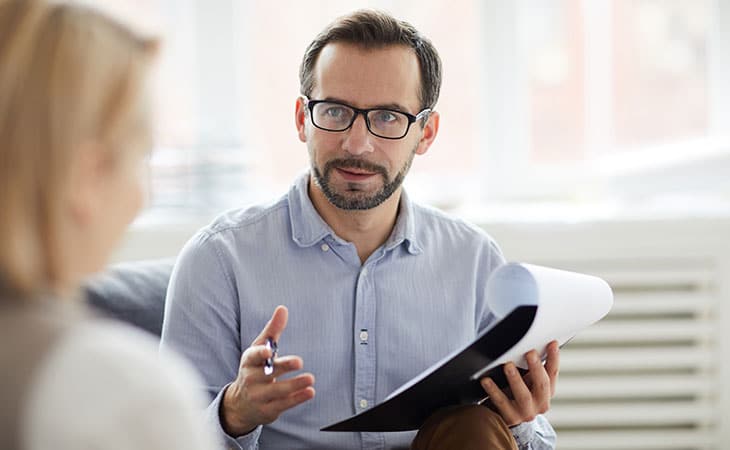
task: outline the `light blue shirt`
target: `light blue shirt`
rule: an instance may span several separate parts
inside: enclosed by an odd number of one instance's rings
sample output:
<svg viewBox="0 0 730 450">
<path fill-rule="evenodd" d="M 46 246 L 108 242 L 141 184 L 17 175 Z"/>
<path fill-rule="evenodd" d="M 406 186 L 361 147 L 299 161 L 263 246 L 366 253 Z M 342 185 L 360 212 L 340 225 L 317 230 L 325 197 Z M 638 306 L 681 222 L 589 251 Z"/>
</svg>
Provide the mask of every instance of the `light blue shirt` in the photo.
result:
<svg viewBox="0 0 730 450">
<path fill-rule="evenodd" d="M 485 289 L 488 275 L 505 260 L 493 240 L 479 228 L 414 203 L 402 192 L 397 221 L 389 239 L 362 264 L 354 245 L 338 237 L 315 210 L 307 193 L 308 174 L 303 174 L 287 194 L 274 204 L 227 212 L 191 239 L 182 251 L 172 277 L 167 298 L 161 344 L 186 355 L 201 372 L 212 401 L 206 413 L 228 448 L 256 449 L 379 449 L 408 448 L 416 432 L 361 433 L 321 432 L 320 428 L 377 404 L 398 387 L 456 349 L 469 342 L 495 319 L 485 304 Z M 242 353 L 261 331 L 279 303 L 289 308 L 289 323 L 279 341 L 280 355 L 290 354 L 302 356 L 305 370 L 315 374 L 315 398 L 282 414 L 277 420 L 235 440 L 221 429 L 218 411 L 224 388 L 235 379 Z M 542 415 L 533 421 L 512 428 L 520 449 L 554 449 L 555 432 Z"/>
</svg>

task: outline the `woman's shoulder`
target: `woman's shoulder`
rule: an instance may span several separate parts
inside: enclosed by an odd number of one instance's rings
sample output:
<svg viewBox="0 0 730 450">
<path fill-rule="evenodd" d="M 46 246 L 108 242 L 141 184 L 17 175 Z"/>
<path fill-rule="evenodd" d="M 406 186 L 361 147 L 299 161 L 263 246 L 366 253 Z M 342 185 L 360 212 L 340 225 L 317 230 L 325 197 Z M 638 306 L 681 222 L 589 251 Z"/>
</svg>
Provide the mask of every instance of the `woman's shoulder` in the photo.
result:
<svg viewBox="0 0 730 450">
<path fill-rule="evenodd" d="M 116 322 L 94 319 L 77 324 L 63 333 L 48 353 L 36 373 L 24 405 L 23 435 L 29 444 L 26 448 L 107 448 L 111 449 L 164 447 L 169 448 L 209 448 L 210 438 L 204 426 L 201 412 L 204 407 L 198 376 L 189 365 L 175 355 L 158 353 L 157 339 L 147 333 Z"/>
<path fill-rule="evenodd" d="M 159 354 L 158 349 L 159 340 L 151 334 L 123 323 L 107 319 L 90 318 L 75 324 L 66 331 L 55 344 L 53 349 L 49 352 L 46 363 L 79 368 L 75 363 L 83 362 L 89 365 L 89 369 L 97 371 L 115 370 L 120 377 L 127 377 L 130 381 L 143 377 L 142 370 L 166 371 L 169 365 L 183 364 L 176 356 Z M 187 371 L 183 376 L 190 375 Z"/>
</svg>

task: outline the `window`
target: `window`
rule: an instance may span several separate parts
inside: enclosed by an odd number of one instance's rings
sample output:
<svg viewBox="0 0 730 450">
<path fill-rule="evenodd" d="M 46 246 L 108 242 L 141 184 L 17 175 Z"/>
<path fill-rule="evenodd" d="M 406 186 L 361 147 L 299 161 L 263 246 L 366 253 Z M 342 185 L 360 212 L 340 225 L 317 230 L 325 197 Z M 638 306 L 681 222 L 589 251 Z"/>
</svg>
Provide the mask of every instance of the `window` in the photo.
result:
<svg viewBox="0 0 730 450">
<path fill-rule="evenodd" d="M 484 197 L 491 200 L 592 200 L 630 202 L 637 198 L 660 197 L 681 192 L 691 195 L 716 195 L 719 187 L 726 202 L 729 183 L 717 182 L 730 164 L 728 90 L 720 80 L 729 76 L 730 50 L 720 24 L 730 20 L 726 3 L 707 0 L 563 0 L 555 1 L 523 0 L 506 5 L 494 0 L 485 3 L 487 76 L 485 100 L 494 119 L 489 121 L 484 170 L 489 175 L 484 185 Z"/>
<path fill-rule="evenodd" d="M 152 158 L 152 205 L 141 220 L 166 222 L 211 216 L 225 209 L 271 198 L 283 194 L 295 176 L 308 167 L 306 147 L 297 140 L 293 119 L 294 101 L 299 92 L 298 69 L 306 45 L 331 19 L 360 7 L 380 7 L 412 23 L 433 40 L 444 62 L 444 81 L 437 109 L 443 114 L 439 137 L 429 152 L 416 160 L 406 185 L 418 198 L 449 209 L 463 204 L 545 200 L 578 201 L 661 194 L 669 190 L 715 193 L 730 201 L 730 185 L 723 173 L 730 165 L 730 84 L 730 26 L 730 4 L 716 0 L 463 0 L 423 2 L 328 0 L 265 2 L 226 0 L 113 0 L 138 16 L 157 18 L 165 44 L 158 70 L 159 147 Z"/>
<path fill-rule="evenodd" d="M 631 2 L 624 1 L 612 3 L 613 23 L 611 29 L 614 45 L 613 84 L 615 102 L 612 109 L 614 128 L 613 140 L 617 147 L 625 150 L 655 143 L 706 136 L 709 130 L 708 85 L 708 45 L 710 36 L 711 1 L 674 1 L 640 0 Z"/>
</svg>

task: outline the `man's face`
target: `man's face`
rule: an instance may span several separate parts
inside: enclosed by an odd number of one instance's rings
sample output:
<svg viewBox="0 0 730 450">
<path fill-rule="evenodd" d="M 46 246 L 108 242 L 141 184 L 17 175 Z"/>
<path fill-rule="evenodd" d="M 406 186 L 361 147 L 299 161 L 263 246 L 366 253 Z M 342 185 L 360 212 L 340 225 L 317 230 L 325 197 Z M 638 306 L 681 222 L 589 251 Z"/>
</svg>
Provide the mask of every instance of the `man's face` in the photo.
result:
<svg viewBox="0 0 730 450">
<path fill-rule="evenodd" d="M 398 140 L 391 140 L 378 137 L 369 132 L 363 116 L 359 114 L 351 128 L 341 132 L 331 132 L 315 128 L 304 103 L 301 99 L 297 104 L 297 123 L 300 139 L 307 144 L 315 184 L 332 204 L 340 209 L 361 210 L 375 208 L 399 190 L 415 155 L 425 153 L 435 134 L 437 125 L 428 125 L 424 131 L 420 121 L 412 124 L 406 136 Z M 351 44 L 335 43 L 323 47 L 314 70 L 314 87 L 310 100 L 332 100 L 363 109 L 381 107 L 416 115 L 421 110 L 418 95 L 420 88 L 420 71 L 417 58 L 413 50 L 404 46 L 393 46 L 372 50 L 366 50 Z"/>
</svg>

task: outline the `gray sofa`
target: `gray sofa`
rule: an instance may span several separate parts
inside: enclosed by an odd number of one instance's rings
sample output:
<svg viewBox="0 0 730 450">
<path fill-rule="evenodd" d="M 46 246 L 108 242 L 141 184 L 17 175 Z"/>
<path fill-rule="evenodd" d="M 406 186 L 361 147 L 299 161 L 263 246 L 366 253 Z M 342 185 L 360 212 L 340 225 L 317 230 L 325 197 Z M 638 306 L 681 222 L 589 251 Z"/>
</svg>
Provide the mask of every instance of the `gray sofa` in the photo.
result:
<svg viewBox="0 0 730 450">
<path fill-rule="evenodd" d="M 166 293 L 171 272 L 174 265 L 174 259 L 161 259 L 117 264 L 112 266 L 103 272 L 91 278 L 83 285 L 89 304 L 103 315 L 126 322 L 158 336 L 161 332 Z"/>
</svg>

